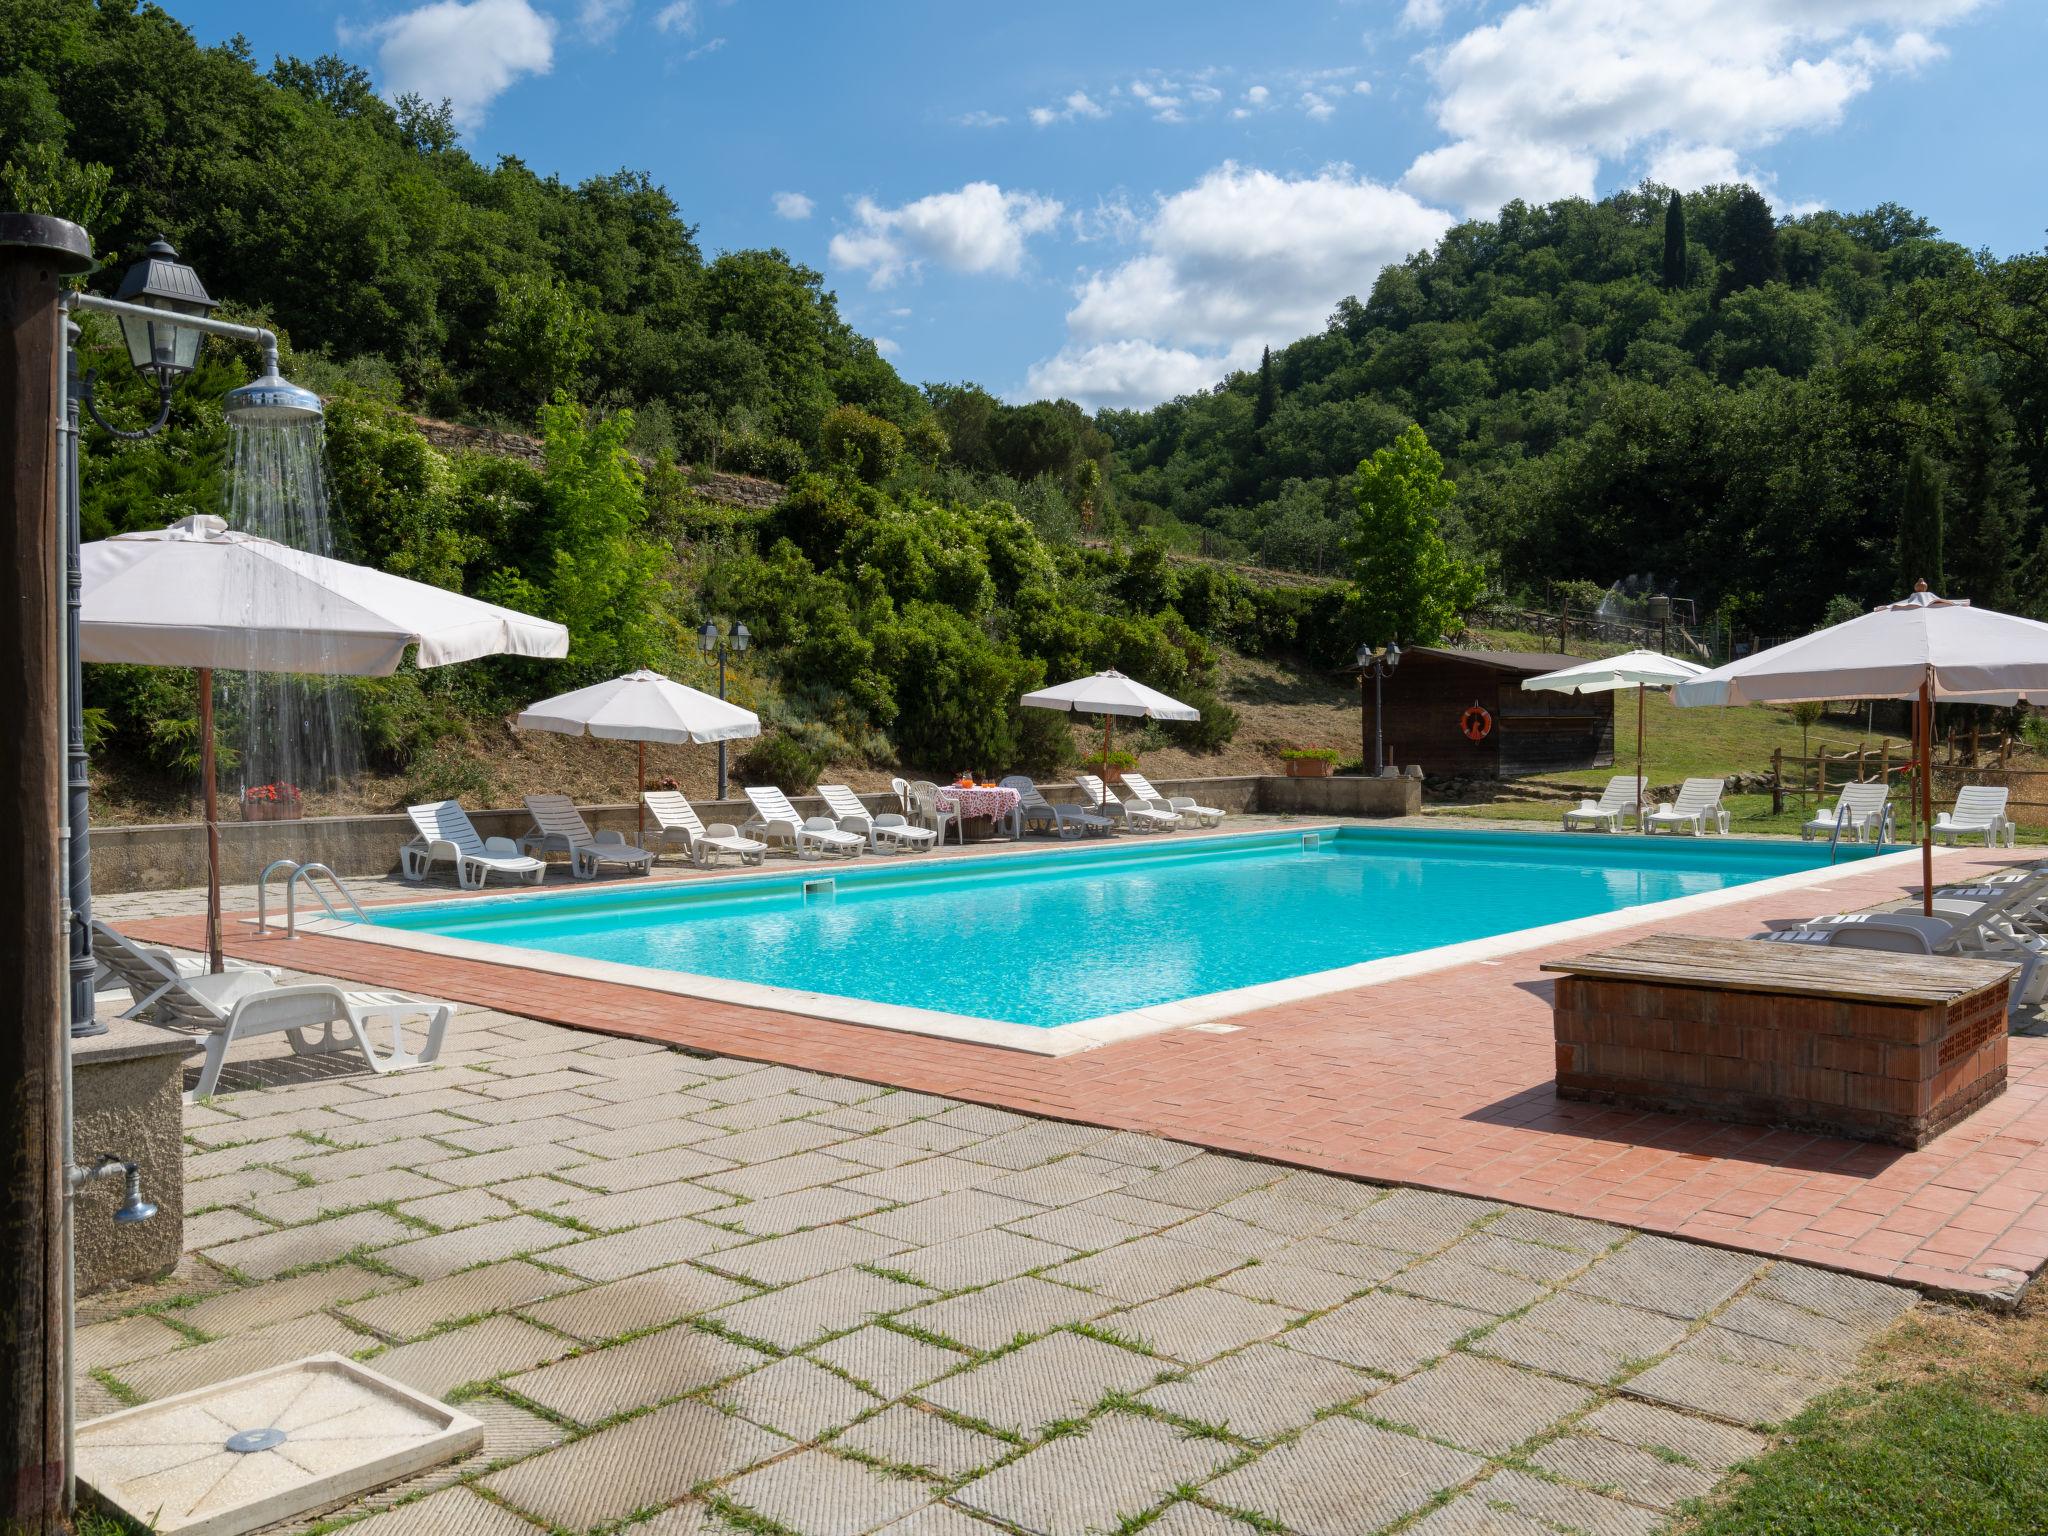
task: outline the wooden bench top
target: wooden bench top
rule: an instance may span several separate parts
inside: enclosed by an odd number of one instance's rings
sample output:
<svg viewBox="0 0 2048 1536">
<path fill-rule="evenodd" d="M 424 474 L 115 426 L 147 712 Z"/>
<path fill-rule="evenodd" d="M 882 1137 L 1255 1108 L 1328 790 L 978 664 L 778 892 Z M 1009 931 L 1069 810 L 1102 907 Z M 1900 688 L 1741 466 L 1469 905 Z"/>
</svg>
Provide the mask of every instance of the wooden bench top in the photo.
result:
<svg viewBox="0 0 2048 1536">
<path fill-rule="evenodd" d="M 1732 991 L 1807 996 L 1911 1006 L 1946 1005 L 2008 978 L 2015 967 L 1995 960 L 1802 946 L 1750 940 L 1659 934 L 1631 941 L 1614 948 L 1541 965 L 1542 970 L 1591 978 L 1708 987 Z"/>
</svg>

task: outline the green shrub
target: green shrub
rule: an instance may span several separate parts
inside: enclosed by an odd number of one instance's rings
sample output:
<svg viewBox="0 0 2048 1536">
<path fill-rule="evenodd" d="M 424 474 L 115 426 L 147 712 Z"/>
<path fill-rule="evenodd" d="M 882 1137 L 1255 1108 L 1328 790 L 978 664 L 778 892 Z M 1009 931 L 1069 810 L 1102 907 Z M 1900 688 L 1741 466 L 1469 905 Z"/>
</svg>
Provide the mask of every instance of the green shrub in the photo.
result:
<svg viewBox="0 0 2048 1536">
<path fill-rule="evenodd" d="M 463 739 L 453 737 L 423 745 L 408 762 L 404 792 L 408 804 L 412 804 L 449 799 L 466 800 L 473 806 L 487 805 L 494 794 L 496 781 L 484 756 L 466 750 Z"/>
<path fill-rule="evenodd" d="M 1181 701 L 1199 709 L 1202 717 L 1195 722 L 1164 722 L 1164 730 L 1168 739 L 1191 750 L 1218 751 L 1233 739 L 1239 723 L 1238 713 L 1207 687 L 1183 690 Z"/>
<path fill-rule="evenodd" d="M 1323 761 L 1335 764 L 1343 761 L 1343 755 L 1339 750 L 1330 748 L 1288 748 L 1280 751 L 1277 755 L 1284 761 Z"/>
<path fill-rule="evenodd" d="M 736 765 L 737 775 L 744 782 L 760 787 L 773 785 L 800 794 L 814 785 L 818 774 L 825 765 L 825 759 L 790 732 L 779 730 L 761 737 L 741 756 Z"/>
<path fill-rule="evenodd" d="M 902 462 L 905 446 L 904 433 L 893 424 L 852 405 L 841 405 L 826 414 L 820 428 L 820 445 L 828 463 L 849 465 L 862 479 L 872 484 L 886 480 Z"/>
<path fill-rule="evenodd" d="M 808 468 L 806 456 L 800 443 L 789 437 L 742 431 L 726 437 L 721 444 L 717 467 L 726 472 L 753 476 L 787 484 L 798 478 Z"/>
<path fill-rule="evenodd" d="M 1139 758 L 1134 753 L 1122 748 L 1111 748 L 1106 755 L 1102 748 L 1098 747 L 1078 758 L 1079 765 L 1083 770 L 1100 775 L 1107 769 L 1119 772 L 1137 767 Z"/>
</svg>

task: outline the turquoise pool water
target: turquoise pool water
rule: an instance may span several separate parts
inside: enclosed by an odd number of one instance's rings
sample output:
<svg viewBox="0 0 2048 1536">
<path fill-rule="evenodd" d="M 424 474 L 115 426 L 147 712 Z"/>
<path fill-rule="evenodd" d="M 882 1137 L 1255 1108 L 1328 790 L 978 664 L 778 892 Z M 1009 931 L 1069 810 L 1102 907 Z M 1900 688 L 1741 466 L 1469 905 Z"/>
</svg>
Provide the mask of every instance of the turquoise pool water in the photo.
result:
<svg viewBox="0 0 2048 1536">
<path fill-rule="evenodd" d="M 1827 846 L 1754 841 L 1347 828 L 1323 830 L 1309 852 L 1299 831 L 1201 839 L 1169 838 L 974 859 L 903 858 L 887 865 L 838 870 L 821 862 L 741 880 L 651 886 L 619 883 L 573 893 L 429 903 L 375 914 L 379 926 L 1045 1027 L 1780 876 L 1827 863 Z M 1843 848 L 1844 861 L 1873 851 Z"/>
</svg>

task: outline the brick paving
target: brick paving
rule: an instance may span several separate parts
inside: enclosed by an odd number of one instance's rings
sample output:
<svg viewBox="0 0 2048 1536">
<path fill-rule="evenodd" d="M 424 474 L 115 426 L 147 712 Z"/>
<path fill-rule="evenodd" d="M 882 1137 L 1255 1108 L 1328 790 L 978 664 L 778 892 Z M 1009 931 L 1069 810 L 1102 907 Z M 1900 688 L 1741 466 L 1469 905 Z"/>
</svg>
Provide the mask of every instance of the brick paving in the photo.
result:
<svg viewBox="0 0 2048 1536">
<path fill-rule="evenodd" d="M 959 1043 L 336 939 L 258 940 L 230 924 L 233 953 L 455 999 L 603 1033 L 831 1074 L 1058 1119 L 1157 1136 L 1339 1174 L 1508 1202 L 1975 1297 L 2010 1301 L 2048 1259 L 2048 1036 L 2014 1035 L 2007 1093 L 1917 1153 L 1820 1135 L 1560 1102 L 1552 1089 L 1551 982 L 1538 963 L 1590 948 L 1584 940 L 1237 1016 L 1231 1032 L 1175 1031 L 1054 1060 Z M 1744 937 L 1770 920 L 1876 905 L 1899 895 L 1899 875 L 1846 868 L 1826 887 L 1755 898 L 1686 917 L 1685 932 Z M 1940 855 L 1937 875 L 1949 881 L 2018 856 L 1970 849 Z M 137 933 L 191 946 L 200 926 L 188 915 L 135 922 Z M 1659 930 L 1652 923 L 1603 936 L 1602 945 Z M 556 1168 L 579 1156 L 556 1147 Z"/>
<path fill-rule="evenodd" d="M 1363 1536 L 1382 1529 L 1647 1532 L 1768 1443 L 1773 1426 L 1843 1379 L 1868 1341 L 1915 1306 L 1911 1289 L 1481 1200 L 1335 1178 L 1119 1129 L 1047 1122 L 949 1097 L 578 1031 L 502 1012 L 462 1011 L 438 1066 L 387 1078 L 339 1072 L 261 1039 L 229 1069 L 229 1092 L 189 1111 L 189 1200 L 245 1218 L 248 1235 L 211 1239 L 164 1285 L 86 1301 L 78 1351 L 88 1412 L 161 1396 L 328 1347 L 465 1406 L 487 1426 L 482 1451 L 283 1530 L 438 1535 L 742 1536 L 778 1528 L 795 1536 L 1086 1536 L 1152 1514 L 1164 1536 Z M 645 1183 L 640 1139 L 601 1144 L 624 1103 L 679 1160 L 668 1179 Z M 771 1105 L 775 1127 L 809 1133 L 769 1142 L 744 1105 Z M 385 1113 L 405 1100 L 432 1100 L 445 1125 Z M 756 1235 L 747 1213 L 770 1203 L 790 1214 Z M 504 1086 L 545 1075 L 553 1087 L 508 1098 Z M 282 1202 L 258 1173 L 311 1197 Z M 603 1204 L 605 1236 L 581 1216 Z"/>
</svg>

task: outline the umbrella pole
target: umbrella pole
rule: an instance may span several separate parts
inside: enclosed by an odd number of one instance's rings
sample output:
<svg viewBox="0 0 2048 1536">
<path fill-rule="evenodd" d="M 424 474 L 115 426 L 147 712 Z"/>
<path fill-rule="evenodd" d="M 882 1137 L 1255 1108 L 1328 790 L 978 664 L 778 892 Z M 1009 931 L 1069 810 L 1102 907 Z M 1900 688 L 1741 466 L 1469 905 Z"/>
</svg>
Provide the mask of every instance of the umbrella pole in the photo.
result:
<svg viewBox="0 0 2048 1536">
<path fill-rule="evenodd" d="M 1638 726 L 1636 747 L 1637 769 L 1637 813 L 1639 830 L 1644 830 L 1641 822 L 1645 783 L 1643 751 L 1644 743 L 1644 705 L 1645 685 L 1638 683 Z"/>
<path fill-rule="evenodd" d="M 1919 751 L 1920 805 L 1922 844 L 1923 915 L 1933 917 L 1933 906 L 1931 776 L 1932 701 L 1930 683 L 1924 679 L 1920 691 L 1918 712 L 1920 729 Z"/>
<path fill-rule="evenodd" d="M 638 773 L 634 795 L 634 802 L 636 813 L 636 829 L 635 846 L 641 846 L 644 842 L 644 803 L 642 796 L 645 784 L 645 741 L 638 743 Z"/>
<path fill-rule="evenodd" d="M 1114 715 L 1104 714 L 1105 732 L 1101 778 L 1104 788 L 1102 801 L 1098 809 L 1106 808 L 1109 792 L 1109 774 L 1111 770 L 1110 757 L 1113 729 Z"/>
<path fill-rule="evenodd" d="M 217 803 L 213 673 L 211 668 L 199 668 L 198 672 L 199 694 L 199 725 L 204 818 L 207 849 L 207 886 L 206 937 L 210 973 L 220 974 L 224 969 L 221 935 L 221 898 L 220 891 L 218 813 Z"/>
</svg>

